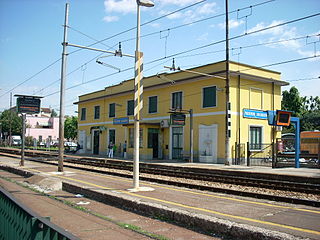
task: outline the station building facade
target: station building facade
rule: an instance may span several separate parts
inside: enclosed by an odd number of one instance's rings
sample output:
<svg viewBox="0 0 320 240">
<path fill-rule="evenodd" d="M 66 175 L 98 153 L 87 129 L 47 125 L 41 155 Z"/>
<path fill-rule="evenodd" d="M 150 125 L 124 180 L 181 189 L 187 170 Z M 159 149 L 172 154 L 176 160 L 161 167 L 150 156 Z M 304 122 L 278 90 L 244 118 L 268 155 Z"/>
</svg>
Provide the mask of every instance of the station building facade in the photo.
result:
<svg viewBox="0 0 320 240">
<path fill-rule="evenodd" d="M 225 163 L 226 101 L 225 81 L 226 62 L 222 61 L 190 69 L 186 71 L 180 71 L 147 77 L 143 78 L 143 107 L 140 117 L 140 159 L 181 159 L 190 152 L 190 115 L 188 111 L 192 110 L 193 134 L 193 151 L 194 161 L 210 163 Z M 229 65 L 230 75 L 230 104 L 231 116 L 230 149 L 231 157 L 234 157 L 236 143 L 251 142 L 258 152 L 261 143 L 270 143 L 279 133 L 274 136 L 272 128 L 268 123 L 266 111 L 281 109 L 281 87 L 289 83 L 280 80 L 280 73 L 273 71 L 230 61 Z M 78 139 L 83 152 L 107 156 L 109 142 L 116 144 L 115 156 L 123 156 L 124 146 L 126 146 L 126 158 L 133 158 L 134 135 L 133 116 L 134 79 L 124 81 L 117 85 L 108 87 L 102 90 L 79 96 L 78 107 L 79 120 L 78 127 Z M 171 125 L 170 116 L 174 112 L 181 112 L 186 113 L 185 125 Z"/>
</svg>

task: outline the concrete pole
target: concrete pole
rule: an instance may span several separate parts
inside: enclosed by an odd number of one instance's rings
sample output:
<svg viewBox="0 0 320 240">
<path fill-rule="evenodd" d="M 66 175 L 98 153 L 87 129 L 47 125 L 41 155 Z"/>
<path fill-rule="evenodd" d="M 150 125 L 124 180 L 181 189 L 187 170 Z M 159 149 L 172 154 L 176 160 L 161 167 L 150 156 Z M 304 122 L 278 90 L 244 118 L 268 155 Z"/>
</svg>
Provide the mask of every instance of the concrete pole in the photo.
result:
<svg viewBox="0 0 320 240">
<path fill-rule="evenodd" d="M 67 55 L 67 34 L 68 22 L 69 8 L 69 4 L 67 3 L 66 2 L 65 13 L 64 33 L 63 44 L 62 42 L 63 48 L 62 57 L 61 74 L 60 95 L 60 106 L 59 127 L 59 153 L 58 166 L 58 170 L 59 172 L 63 172 L 64 149 L 64 127 L 65 97 L 65 85 L 66 77 Z"/>
<path fill-rule="evenodd" d="M 190 162 L 193 163 L 193 159 L 194 161 L 193 156 L 193 109 L 191 109 L 189 110 L 190 118 Z"/>
<path fill-rule="evenodd" d="M 225 130 L 226 128 L 225 135 L 225 163 L 226 165 L 230 165 L 230 135 L 231 129 L 230 131 L 231 126 L 229 126 L 229 118 L 232 116 L 229 116 L 230 112 L 230 93 L 229 64 L 229 32 L 228 13 L 228 0 L 225 0 L 226 12 L 226 107 Z"/>
<path fill-rule="evenodd" d="M 12 144 L 12 108 L 11 110 L 12 106 L 12 92 L 10 92 L 10 101 L 9 116 L 9 145 L 11 148 Z"/>
<path fill-rule="evenodd" d="M 140 102 L 139 99 L 137 103 L 138 105 L 138 113 L 135 115 L 134 120 L 134 153 L 133 174 L 133 188 L 137 190 L 138 188 L 139 190 L 139 140 L 140 136 L 139 135 L 140 127 L 139 120 L 140 122 L 140 117 L 139 110 L 140 112 L 139 106 Z M 141 5 L 137 4 L 137 25 L 136 46 L 136 55 L 135 61 L 137 61 L 139 56 L 137 56 L 139 54 L 140 48 L 140 6 Z M 135 80 L 140 74 L 140 66 L 137 70 L 134 67 L 135 71 Z M 139 88 L 138 91 L 139 93 Z"/>
<path fill-rule="evenodd" d="M 21 157 L 20 166 L 24 166 L 25 152 L 25 141 L 26 125 L 26 114 L 22 114 L 22 139 L 21 137 L 22 142 L 21 153 Z"/>
</svg>

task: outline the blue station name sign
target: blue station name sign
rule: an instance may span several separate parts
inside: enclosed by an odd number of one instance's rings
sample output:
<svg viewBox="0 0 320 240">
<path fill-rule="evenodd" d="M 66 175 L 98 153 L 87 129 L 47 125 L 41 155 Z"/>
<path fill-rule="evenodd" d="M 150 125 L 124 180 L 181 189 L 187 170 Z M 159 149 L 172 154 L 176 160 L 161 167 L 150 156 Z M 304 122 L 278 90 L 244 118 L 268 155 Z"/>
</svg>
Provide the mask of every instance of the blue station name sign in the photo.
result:
<svg viewBox="0 0 320 240">
<path fill-rule="evenodd" d="M 243 117 L 245 118 L 249 118 L 258 119 L 267 120 L 268 118 L 268 116 L 267 111 L 258 110 L 250 109 L 243 109 Z"/>
<path fill-rule="evenodd" d="M 114 118 L 113 120 L 113 124 L 116 125 L 128 124 L 129 122 L 129 118 L 128 117 L 124 117 L 122 118 Z"/>
</svg>

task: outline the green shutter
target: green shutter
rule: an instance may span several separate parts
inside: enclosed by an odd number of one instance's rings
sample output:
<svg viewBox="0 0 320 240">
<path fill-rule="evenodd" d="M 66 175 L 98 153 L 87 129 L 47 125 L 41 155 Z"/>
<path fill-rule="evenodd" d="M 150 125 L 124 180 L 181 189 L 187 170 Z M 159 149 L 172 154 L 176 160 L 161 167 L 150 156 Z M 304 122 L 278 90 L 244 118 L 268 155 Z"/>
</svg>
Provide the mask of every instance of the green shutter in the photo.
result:
<svg viewBox="0 0 320 240">
<path fill-rule="evenodd" d="M 216 105 L 216 87 L 214 86 L 212 87 L 207 87 L 203 89 L 203 107 L 215 107 Z"/>
<path fill-rule="evenodd" d="M 115 117 L 115 103 L 111 103 L 113 104 L 109 104 L 109 117 Z"/>
<path fill-rule="evenodd" d="M 127 103 L 127 115 L 129 116 L 134 114 L 134 100 L 129 100 Z"/>
<path fill-rule="evenodd" d="M 154 97 L 149 97 L 149 113 L 156 113 L 157 111 L 157 96 L 152 96 Z"/>
</svg>

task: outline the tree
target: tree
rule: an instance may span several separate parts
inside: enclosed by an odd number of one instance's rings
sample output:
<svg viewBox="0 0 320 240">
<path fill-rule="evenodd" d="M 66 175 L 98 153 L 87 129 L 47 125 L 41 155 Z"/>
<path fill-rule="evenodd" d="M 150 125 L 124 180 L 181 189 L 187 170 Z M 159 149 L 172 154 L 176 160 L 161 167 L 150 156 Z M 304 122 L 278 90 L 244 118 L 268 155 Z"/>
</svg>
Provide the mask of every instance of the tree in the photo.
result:
<svg viewBox="0 0 320 240">
<path fill-rule="evenodd" d="M 294 87 L 291 87 L 289 91 L 285 90 L 282 94 L 282 101 L 281 105 L 283 110 L 293 111 L 293 116 L 297 116 L 299 117 L 303 111 L 303 100 L 300 96 L 300 94 L 297 88 L 293 86 Z"/>
<path fill-rule="evenodd" d="M 317 95 L 316 97 L 310 96 L 300 97 L 300 94 L 297 88 L 293 86 L 289 91 L 284 91 L 282 95 L 283 96 L 282 103 L 282 109 L 292 111 L 293 113 L 292 115 L 300 118 L 301 126 L 301 131 L 309 131 L 320 130 L 320 99 Z M 289 128 L 285 128 L 283 132 L 295 132 L 292 126 Z"/>
<path fill-rule="evenodd" d="M 72 140 L 76 139 L 77 135 L 78 123 L 78 117 L 73 116 L 71 117 L 66 117 L 64 124 L 64 132 L 65 138 L 69 140 L 72 139 Z"/>
<path fill-rule="evenodd" d="M 12 135 L 20 135 L 21 137 L 22 129 L 22 121 L 21 117 L 18 116 L 17 112 L 10 110 L 6 110 L 2 112 L 0 116 L 1 129 L 2 133 L 3 133 L 7 132 L 9 135 L 10 127 L 11 125 L 11 131 Z"/>
</svg>

